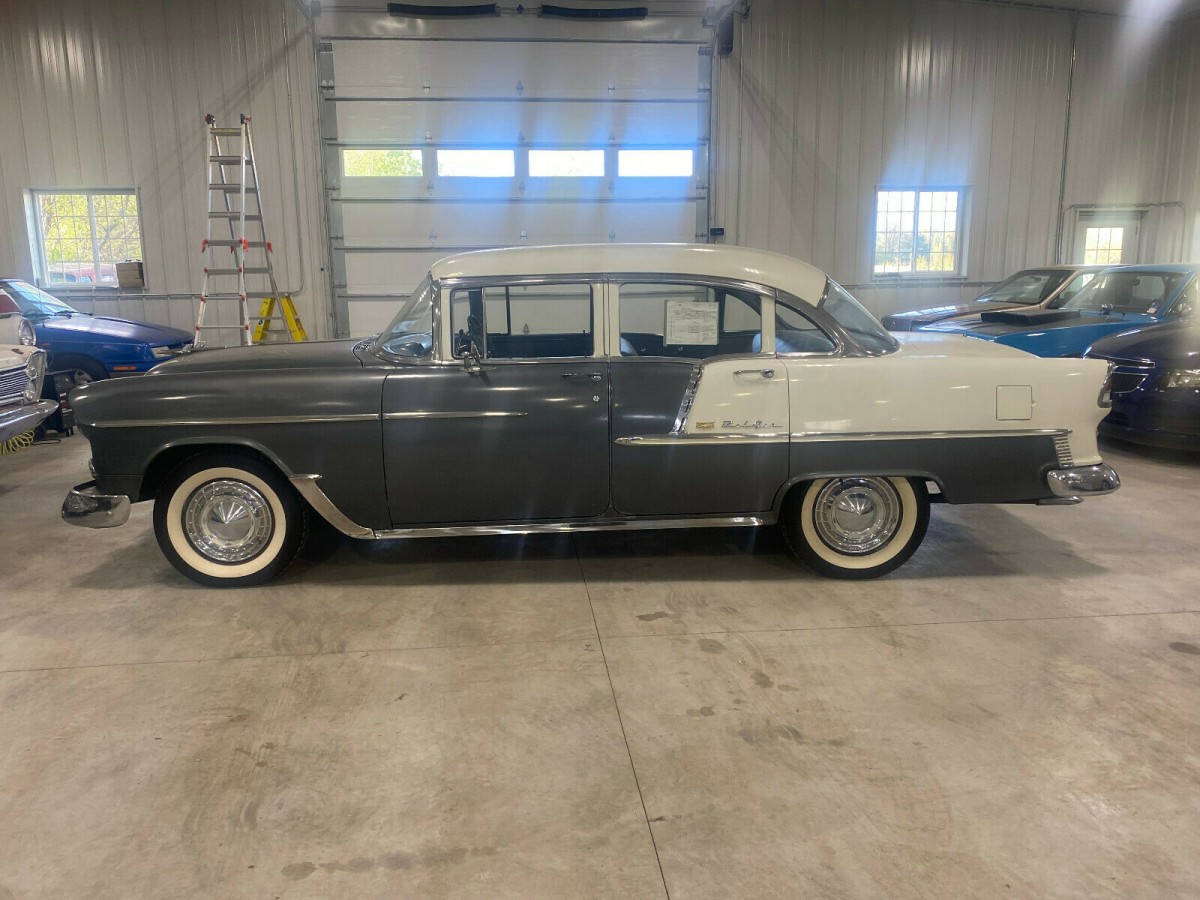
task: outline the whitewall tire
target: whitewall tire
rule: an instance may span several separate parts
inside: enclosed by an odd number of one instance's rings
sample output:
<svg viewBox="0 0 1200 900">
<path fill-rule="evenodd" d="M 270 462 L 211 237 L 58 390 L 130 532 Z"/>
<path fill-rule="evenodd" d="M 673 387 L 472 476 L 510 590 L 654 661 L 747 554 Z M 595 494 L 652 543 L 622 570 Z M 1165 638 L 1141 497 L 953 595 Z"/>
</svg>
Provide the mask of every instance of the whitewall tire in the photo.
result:
<svg viewBox="0 0 1200 900">
<path fill-rule="evenodd" d="M 173 566 L 192 580 L 208 586 L 235 587 L 262 584 L 284 569 L 294 558 L 305 536 L 304 506 L 286 480 L 272 466 L 256 458 L 230 453 L 208 453 L 188 459 L 168 475 L 157 495 L 154 508 L 154 530 L 161 549 Z"/>
<path fill-rule="evenodd" d="M 820 574 L 843 579 L 865 579 L 887 574 L 905 562 L 922 542 L 928 526 L 929 512 L 928 493 L 922 480 L 899 477 L 865 476 L 846 476 L 811 481 L 794 488 L 784 509 L 783 525 L 789 548 L 796 557 Z"/>
</svg>

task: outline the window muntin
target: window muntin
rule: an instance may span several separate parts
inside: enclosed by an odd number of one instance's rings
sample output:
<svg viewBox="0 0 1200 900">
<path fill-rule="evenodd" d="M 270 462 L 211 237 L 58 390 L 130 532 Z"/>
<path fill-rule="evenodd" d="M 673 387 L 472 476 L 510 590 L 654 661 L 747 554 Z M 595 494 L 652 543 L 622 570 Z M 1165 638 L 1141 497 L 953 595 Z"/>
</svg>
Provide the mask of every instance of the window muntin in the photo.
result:
<svg viewBox="0 0 1200 900">
<path fill-rule="evenodd" d="M 959 246 L 961 190 L 896 190 L 890 189 L 877 191 L 874 269 L 876 275 L 899 274 L 952 274 L 958 272 L 960 259 Z"/>
<path fill-rule="evenodd" d="M 694 169 L 694 155 L 691 149 L 632 149 L 618 151 L 618 177 L 691 177 Z"/>
<path fill-rule="evenodd" d="M 828 279 L 825 294 L 817 308 L 829 315 L 865 349 L 872 352 L 890 352 L 900 345 L 867 310 L 847 291 L 831 279 Z"/>
<path fill-rule="evenodd" d="M 1125 227 L 1100 226 L 1102 227 L 1089 227 L 1085 229 L 1084 263 L 1098 265 L 1116 265 L 1121 263 Z"/>
<path fill-rule="evenodd" d="M 438 176 L 445 177 L 512 178 L 515 173 L 515 154 L 513 150 L 497 149 L 440 149 L 436 151 Z"/>
<path fill-rule="evenodd" d="M 33 238 L 40 269 L 48 284 L 117 284 L 115 263 L 122 261 L 142 258 L 142 240 L 137 197 L 134 191 L 97 190 L 93 191 L 31 191 L 37 231 Z"/>
<path fill-rule="evenodd" d="M 421 358 L 432 356 L 433 290 L 431 279 L 428 275 L 413 292 L 389 325 L 376 339 L 371 348 L 378 354 L 393 358 Z"/>
<path fill-rule="evenodd" d="M 1106 305 L 1116 312 L 1154 315 L 1160 311 L 1164 302 L 1174 293 L 1181 279 L 1188 277 L 1181 273 L 1114 270 L 1100 273 L 1084 289 L 1059 307 L 1066 309 L 1099 311 Z"/>
<path fill-rule="evenodd" d="M 8 281 L 1 286 L 15 301 L 22 315 L 29 318 L 39 318 L 63 315 L 83 315 L 79 311 L 68 304 L 25 282 L 19 281 Z"/>
<path fill-rule="evenodd" d="M 1065 280 L 1069 272 L 1057 270 L 1026 270 L 1009 277 L 977 298 L 979 301 L 1002 302 L 1026 305 L 1034 305 L 1041 302 Z"/>
<path fill-rule="evenodd" d="M 528 154 L 529 176 L 534 177 L 603 177 L 605 173 L 605 150 L 530 150 Z"/>
<path fill-rule="evenodd" d="M 453 289 L 450 296 L 450 317 L 453 340 L 453 353 L 457 358 L 466 355 L 472 345 L 484 358 L 494 360 L 590 357 L 594 351 L 592 287 L 588 283 L 564 283 L 560 284 L 503 285 Z"/>
<path fill-rule="evenodd" d="M 357 148 L 343 148 L 341 157 L 343 177 L 352 178 L 401 177 L 418 177 L 423 175 L 423 160 L 422 151 L 417 149 Z"/>
<path fill-rule="evenodd" d="M 661 283 L 624 283 L 619 289 L 620 353 L 624 356 L 662 356 L 704 360 L 712 356 L 761 352 L 762 298 L 753 292 L 679 282 Z"/>
</svg>

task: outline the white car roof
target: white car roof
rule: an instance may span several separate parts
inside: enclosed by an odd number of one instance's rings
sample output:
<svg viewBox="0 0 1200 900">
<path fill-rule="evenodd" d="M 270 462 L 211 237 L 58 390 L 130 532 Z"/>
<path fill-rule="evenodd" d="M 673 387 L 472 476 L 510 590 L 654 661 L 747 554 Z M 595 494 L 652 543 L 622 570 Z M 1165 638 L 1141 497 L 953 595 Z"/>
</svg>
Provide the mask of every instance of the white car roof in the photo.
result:
<svg viewBox="0 0 1200 900">
<path fill-rule="evenodd" d="M 430 269 L 434 279 L 612 273 L 690 275 L 743 281 L 778 288 L 815 304 L 825 291 L 826 276 L 820 269 L 789 256 L 757 249 L 723 245 L 687 244 L 603 244 L 514 247 L 470 252 L 438 260 Z"/>
</svg>

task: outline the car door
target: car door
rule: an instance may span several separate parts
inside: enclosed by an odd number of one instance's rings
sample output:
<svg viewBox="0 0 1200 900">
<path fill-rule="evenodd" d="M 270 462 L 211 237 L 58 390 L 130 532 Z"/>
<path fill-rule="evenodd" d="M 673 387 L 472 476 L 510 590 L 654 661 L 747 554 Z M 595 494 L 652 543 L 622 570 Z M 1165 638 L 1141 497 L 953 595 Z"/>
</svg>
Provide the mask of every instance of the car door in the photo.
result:
<svg viewBox="0 0 1200 900">
<path fill-rule="evenodd" d="M 762 318 L 771 301 L 765 294 L 701 281 L 670 279 L 629 281 L 609 288 L 617 308 L 613 324 L 619 336 L 619 352 L 611 360 L 613 450 L 612 455 L 613 505 L 622 514 L 642 516 L 728 516 L 768 511 L 780 487 L 788 480 L 788 380 L 781 365 L 761 348 L 774 340 L 773 320 Z"/>
<path fill-rule="evenodd" d="M 597 353 L 598 292 L 588 283 L 535 284 L 511 282 L 444 287 L 442 323 L 451 330 L 451 357 L 444 364 L 400 368 L 386 379 L 383 395 L 383 435 L 388 497 L 393 526 L 571 520 L 601 515 L 608 506 L 608 375 L 606 361 Z"/>
</svg>

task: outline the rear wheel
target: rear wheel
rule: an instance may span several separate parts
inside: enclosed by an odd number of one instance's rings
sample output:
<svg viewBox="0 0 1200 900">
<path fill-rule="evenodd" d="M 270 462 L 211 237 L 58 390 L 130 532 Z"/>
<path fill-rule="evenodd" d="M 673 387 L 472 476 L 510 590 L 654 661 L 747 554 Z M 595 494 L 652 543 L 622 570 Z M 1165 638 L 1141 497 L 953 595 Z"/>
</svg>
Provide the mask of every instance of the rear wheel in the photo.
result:
<svg viewBox="0 0 1200 900">
<path fill-rule="evenodd" d="M 162 551 L 175 568 L 194 581 L 208 586 L 235 587 L 257 585 L 270 579 L 292 562 L 305 536 L 305 517 L 302 503 L 286 480 L 271 466 L 261 460 L 236 454 L 222 453 L 197 456 L 185 461 L 167 476 L 156 498 L 154 509 L 154 531 Z"/>
<path fill-rule="evenodd" d="M 799 487 L 793 492 L 784 511 L 784 531 L 792 554 L 822 575 L 844 579 L 865 579 L 887 574 L 905 562 L 922 542 L 928 526 L 929 498 L 923 480 L 874 476 L 848 476 L 815 480 Z"/>
</svg>

